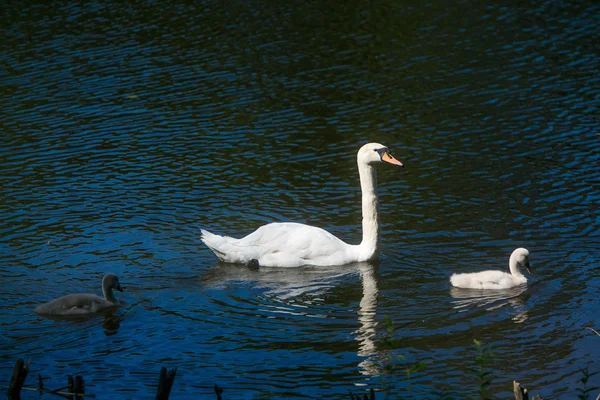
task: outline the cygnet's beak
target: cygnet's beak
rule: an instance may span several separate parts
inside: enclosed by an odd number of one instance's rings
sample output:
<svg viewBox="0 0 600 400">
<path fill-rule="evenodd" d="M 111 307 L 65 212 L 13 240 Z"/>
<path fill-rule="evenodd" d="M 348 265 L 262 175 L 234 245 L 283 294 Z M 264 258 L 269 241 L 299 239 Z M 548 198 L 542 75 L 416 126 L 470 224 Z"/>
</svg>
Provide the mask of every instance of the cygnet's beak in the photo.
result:
<svg viewBox="0 0 600 400">
<path fill-rule="evenodd" d="M 527 260 L 524 265 L 527 271 L 531 274 L 532 274 L 531 270 L 530 269 L 530 264 L 529 260 Z"/>
<path fill-rule="evenodd" d="M 116 285 L 115 289 L 121 292 L 123 292 L 123 288 L 121 287 L 120 283 L 117 283 L 117 287 Z"/>
<path fill-rule="evenodd" d="M 401 162 L 393 157 L 387 150 L 381 157 L 382 161 L 389 163 L 394 165 L 403 166 L 402 162 Z"/>
</svg>

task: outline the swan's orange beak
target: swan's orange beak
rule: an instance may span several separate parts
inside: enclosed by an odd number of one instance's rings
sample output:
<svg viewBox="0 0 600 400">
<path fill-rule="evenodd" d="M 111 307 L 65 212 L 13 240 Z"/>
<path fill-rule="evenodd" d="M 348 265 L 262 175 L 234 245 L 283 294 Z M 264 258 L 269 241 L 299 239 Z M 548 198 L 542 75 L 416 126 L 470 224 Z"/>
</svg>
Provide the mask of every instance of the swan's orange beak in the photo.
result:
<svg viewBox="0 0 600 400">
<path fill-rule="evenodd" d="M 402 162 L 401 162 L 393 157 L 390 153 L 386 151 L 382 156 L 381 159 L 386 162 L 392 164 L 400 166 L 403 166 Z"/>
</svg>

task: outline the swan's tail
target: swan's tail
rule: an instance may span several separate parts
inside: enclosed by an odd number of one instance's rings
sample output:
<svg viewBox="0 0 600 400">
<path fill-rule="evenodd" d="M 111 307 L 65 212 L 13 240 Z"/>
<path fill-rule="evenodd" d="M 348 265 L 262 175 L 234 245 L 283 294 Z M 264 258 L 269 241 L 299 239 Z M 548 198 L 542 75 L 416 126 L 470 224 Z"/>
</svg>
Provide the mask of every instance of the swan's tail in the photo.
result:
<svg viewBox="0 0 600 400">
<path fill-rule="evenodd" d="M 453 273 L 449 280 L 452 286 L 459 287 L 468 287 L 470 283 L 471 279 L 467 276 L 466 278 L 463 274 L 459 274 Z"/>
<path fill-rule="evenodd" d="M 218 249 L 227 243 L 224 237 L 219 235 L 216 235 L 206 230 L 201 229 L 201 239 L 203 243 L 213 251 L 218 258 L 224 261 L 226 254 L 222 252 L 222 251 Z"/>
<path fill-rule="evenodd" d="M 230 263 L 247 263 L 251 258 L 239 251 L 239 247 L 234 243 L 240 239 L 231 238 L 231 237 L 217 235 L 205 230 L 201 229 L 201 239 L 204 244 L 211 249 L 216 256 L 222 261 Z"/>
</svg>

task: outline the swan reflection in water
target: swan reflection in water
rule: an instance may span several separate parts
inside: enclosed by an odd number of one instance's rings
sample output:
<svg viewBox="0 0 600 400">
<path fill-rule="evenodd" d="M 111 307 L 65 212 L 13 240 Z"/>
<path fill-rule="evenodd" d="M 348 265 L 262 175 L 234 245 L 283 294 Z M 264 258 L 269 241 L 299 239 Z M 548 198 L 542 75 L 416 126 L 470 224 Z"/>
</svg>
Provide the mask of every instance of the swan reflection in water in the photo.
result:
<svg viewBox="0 0 600 400">
<path fill-rule="evenodd" d="M 378 363 L 370 358 L 377 353 L 375 340 L 377 333 L 376 311 L 378 292 L 374 263 L 366 262 L 340 266 L 324 267 L 278 268 L 261 268 L 257 270 L 251 270 L 244 266 L 222 263 L 216 264 L 214 268 L 207 270 L 201 279 L 207 286 L 220 287 L 231 282 L 253 282 L 253 287 L 266 289 L 266 293 L 280 300 L 288 301 L 303 296 L 309 296 L 313 298 L 319 298 L 344 281 L 356 276 L 360 278 L 362 285 L 362 294 L 357 312 L 358 329 L 352 333 L 358 344 L 357 354 L 362 360 L 359 364 L 359 370 L 364 375 L 379 375 Z M 297 310 L 278 308 L 276 312 L 284 312 L 297 313 Z"/>
<path fill-rule="evenodd" d="M 326 293 L 329 289 L 338 286 L 340 282 L 354 275 L 358 275 L 361 263 L 351 264 L 342 266 L 322 267 L 316 267 L 308 266 L 296 268 L 281 268 L 271 267 L 254 270 L 239 264 L 218 263 L 211 269 L 206 271 L 201 278 L 205 285 L 218 288 L 232 282 L 252 282 L 254 287 L 260 289 L 266 289 L 266 293 L 282 300 L 290 299 L 309 294 L 313 296 Z"/>
<path fill-rule="evenodd" d="M 525 322 L 528 318 L 528 314 L 522 295 L 527 289 L 526 284 L 508 289 L 496 290 L 466 289 L 451 287 L 450 294 L 453 298 L 453 308 L 460 312 L 464 312 L 475 307 L 480 308 L 484 308 L 488 311 L 492 311 L 508 305 L 512 307 L 513 318 L 511 319 L 517 323 Z"/>
<path fill-rule="evenodd" d="M 380 364 L 371 357 L 377 353 L 375 338 L 377 334 L 376 309 L 377 306 L 378 292 L 377 282 L 375 278 L 375 269 L 373 265 L 365 263 L 359 267 L 362 284 L 362 296 L 358 313 L 359 328 L 356 332 L 357 334 L 355 338 L 359 343 L 359 350 L 357 354 L 365 359 L 359 363 L 359 370 L 362 375 L 376 376 L 380 374 Z"/>
<path fill-rule="evenodd" d="M 117 333 L 122 321 L 125 319 L 125 312 L 121 309 L 109 309 L 98 313 L 85 315 L 75 315 L 77 316 L 69 315 L 66 316 L 62 315 L 43 315 L 42 317 L 49 320 L 69 323 L 75 325 L 75 329 L 81 329 L 97 325 L 100 319 L 101 319 L 100 323 L 106 336 L 111 336 Z"/>
</svg>

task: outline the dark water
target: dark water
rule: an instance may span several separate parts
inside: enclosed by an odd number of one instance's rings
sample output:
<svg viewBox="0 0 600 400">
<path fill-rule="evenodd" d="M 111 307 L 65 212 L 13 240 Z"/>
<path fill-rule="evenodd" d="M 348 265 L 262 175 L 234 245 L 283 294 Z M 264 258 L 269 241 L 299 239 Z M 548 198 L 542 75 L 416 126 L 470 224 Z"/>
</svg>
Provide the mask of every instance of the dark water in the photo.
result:
<svg viewBox="0 0 600 400">
<path fill-rule="evenodd" d="M 62 386 L 66 374 L 83 374 L 87 390 L 101 398 L 153 398 L 160 366 L 179 367 L 172 398 L 212 397 L 214 382 L 223 387 L 227 399 L 342 397 L 371 388 L 410 398 L 465 397 L 476 393 L 474 338 L 493 348 L 491 394 L 508 399 L 514 378 L 545 399 L 575 399 L 584 368 L 600 372 L 600 338 L 585 327 L 600 329 L 600 3 L 593 1 L 502 2 L 429 3 L 416 6 L 394 2 L 204 2 L 193 5 L 145 1 L 133 6 L 114 2 L 7 2 L 1 7 L 0 62 L 0 212 L 1 327 L 0 370 L 7 383 L 16 358 L 32 358 L 32 385 L 38 373 L 49 377 L 48 387 Z M 387 144 L 406 168 L 382 167 L 379 176 L 383 257 L 379 264 L 316 269 L 250 271 L 238 266 L 220 265 L 199 239 L 200 228 L 240 236 L 269 221 L 295 221 L 318 225 L 354 244 L 360 241 L 360 195 L 354 152 L 369 140 Z M 32 313 L 37 304 L 70 292 L 100 292 L 100 277 L 109 270 L 118 274 L 125 288 L 123 310 L 87 320 L 46 320 Z M 534 273 L 527 288 L 484 294 L 450 289 L 448 275 L 491 267 L 505 268 L 510 252 L 521 245 L 530 249 Z M 394 321 L 399 347 L 391 352 L 379 340 L 386 335 L 385 316 Z M 419 361 L 429 364 L 407 381 L 403 369 Z M 391 357 L 398 370 L 385 372 Z M 598 374 L 587 385 L 600 385 Z"/>
</svg>

